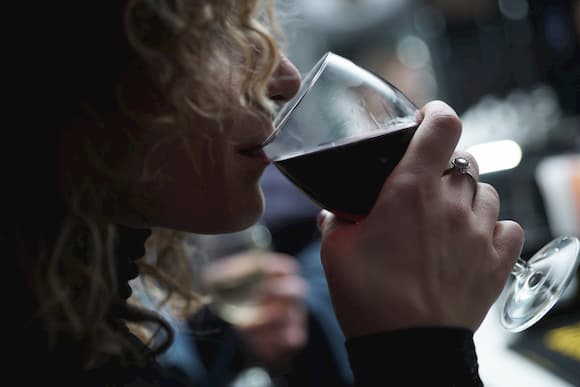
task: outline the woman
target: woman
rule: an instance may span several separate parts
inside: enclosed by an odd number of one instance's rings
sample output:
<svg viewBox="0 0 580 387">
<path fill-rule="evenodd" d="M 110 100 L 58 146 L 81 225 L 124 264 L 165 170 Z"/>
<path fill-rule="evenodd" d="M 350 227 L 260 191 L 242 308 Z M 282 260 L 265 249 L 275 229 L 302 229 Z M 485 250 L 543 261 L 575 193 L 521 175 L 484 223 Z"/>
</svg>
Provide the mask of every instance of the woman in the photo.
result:
<svg viewBox="0 0 580 387">
<path fill-rule="evenodd" d="M 105 2 L 61 2 L 40 7 L 23 19 L 14 78 L 21 82 L 12 95 L 19 124 L 5 139 L 8 189 L 3 190 L 5 208 L 2 236 L 17 288 L 16 344 L 11 357 L 15 365 L 37 369 L 20 375 L 85 385 L 159 385 L 176 383 L 155 364 L 155 355 L 167 347 L 171 341 L 150 349 L 128 330 L 136 325 L 154 323 L 166 330 L 169 326 L 154 312 L 127 305 L 127 281 L 137 275 L 134 259 L 140 257 L 148 228 L 159 227 L 198 233 L 222 233 L 243 229 L 259 219 L 264 201 L 257 182 L 268 162 L 253 151 L 272 131 L 270 121 L 274 105 L 292 98 L 300 82 L 296 69 L 279 51 L 271 6 L 268 1 L 208 0 L 129 0 Z M 433 102 L 422 108 L 421 124 L 403 160 L 388 180 L 369 218 L 356 224 L 343 223 L 328 213 L 321 212 L 322 258 L 337 316 L 345 335 L 358 385 L 385 384 L 375 377 L 386 371 L 435 384 L 479 384 L 472 335 L 500 292 L 523 242 L 522 230 L 515 222 L 497 222 L 499 199 L 492 187 L 477 182 L 477 164 L 467 153 L 473 180 L 461 174 L 445 174 L 462 129 L 455 113 L 442 102 Z M 166 275 L 147 264 L 141 269 L 151 273 L 188 308 L 194 308 L 197 300 L 186 279 Z M 373 359 L 370 354 L 377 349 L 383 354 Z"/>
</svg>

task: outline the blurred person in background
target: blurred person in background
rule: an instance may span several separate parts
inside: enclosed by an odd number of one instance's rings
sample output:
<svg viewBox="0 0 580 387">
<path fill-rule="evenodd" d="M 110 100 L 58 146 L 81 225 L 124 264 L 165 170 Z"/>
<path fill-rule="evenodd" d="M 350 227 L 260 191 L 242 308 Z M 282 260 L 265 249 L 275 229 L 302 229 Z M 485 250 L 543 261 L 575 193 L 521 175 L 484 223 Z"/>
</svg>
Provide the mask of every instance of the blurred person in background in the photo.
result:
<svg viewBox="0 0 580 387">
<path fill-rule="evenodd" d="M 9 91 L 18 123 L 4 136 L 8 147 L 2 154 L 9 190 L 4 188 L 2 238 L 13 297 L 8 306 L 13 313 L 8 338 L 9 367 L 23 385 L 32 381 L 89 386 L 187 385 L 191 383 L 158 363 L 158 356 L 171 346 L 173 329 L 159 311 L 129 304 L 129 281 L 146 270 L 182 310 L 196 310 L 203 299 L 193 290 L 190 278 L 169 275 L 154 263 L 137 265 L 135 261 L 143 256 L 144 242 L 153 226 L 208 235 L 242 230 L 260 219 L 264 203 L 258 181 L 268 162 L 256 150 L 272 132 L 271 119 L 275 106 L 292 98 L 301 83 L 295 67 L 281 52 L 269 1 L 131 1 L 86 3 L 75 2 L 39 3 L 33 11 L 9 10 L 27 16 L 10 51 L 18 63 L 9 72 L 18 85 Z M 461 122 L 450 106 L 435 100 L 420 109 L 420 125 L 398 167 L 391 173 L 371 214 L 359 223 L 344 222 L 324 210 L 317 219 L 322 233 L 321 257 L 335 313 L 346 340 L 349 359 L 357 385 L 368 386 L 403 380 L 416 385 L 480 385 L 473 334 L 500 293 L 523 244 L 523 231 L 516 222 L 498 220 L 499 198 L 492 186 L 478 182 L 477 164 L 469 154 L 453 152 L 461 134 Z M 444 173 L 457 155 L 469 159 L 472 176 Z M 166 340 L 145 342 L 134 334 L 135 325 L 148 328 L 166 333 Z M 178 268 L 187 263 L 176 259 L 171 265 Z"/>
<path fill-rule="evenodd" d="M 183 375 L 197 385 L 220 386 L 243 385 L 245 373 L 263 369 L 267 374 L 262 377 L 272 386 L 337 387 L 354 385 L 343 346 L 343 336 L 336 340 L 337 324 L 329 329 L 328 316 L 320 316 L 321 312 L 332 313 L 330 299 L 320 297 L 320 291 L 310 294 L 308 286 L 324 280 L 319 257 L 307 267 L 295 257 L 271 250 L 260 241 L 249 241 L 250 233 L 258 231 L 256 226 L 237 233 L 209 235 L 200 235 L 172 230 L 155 228 L 146 243 L 145 261 L 159 261 L 171 275 L 177 277 L 188 271 L 198 280 L 199 294 L 207 297 L 204 306 L 190 315 L 179 315 L 179 305 L 172 305 L 161 290 L 155 294 L 145 291 L 156 278 L 148 276 L 146 270 L 130 284 L 135 290 L 130 300 L 137 305 L 161 306 L 165 316 L 175 329 L 175 342 L 160 358 L 161 364 Z M 258 263 L 260 272 L 266 274 L 267 281 L 262 280 L 256 297 L 259 314 L 236 317 L 220 314 L 218 309 L 210 304 L 212 295 L 202 285 L 203 272 L 214 263 L 220 263 L 212 269 L 235 272 L 240 263 L 247 267 Z M 188 253 L 190 264 L 186 269 L 173 267 L 172 262 L 179 261 L 174 255 Z M 146 341 L 160 339 L 144 331 L 139 332 Z M 241 303 L 254 302 L 248 296 L 240 297 Z M 343 352 L 338 360 L 337 350 Z"/>
</svg>

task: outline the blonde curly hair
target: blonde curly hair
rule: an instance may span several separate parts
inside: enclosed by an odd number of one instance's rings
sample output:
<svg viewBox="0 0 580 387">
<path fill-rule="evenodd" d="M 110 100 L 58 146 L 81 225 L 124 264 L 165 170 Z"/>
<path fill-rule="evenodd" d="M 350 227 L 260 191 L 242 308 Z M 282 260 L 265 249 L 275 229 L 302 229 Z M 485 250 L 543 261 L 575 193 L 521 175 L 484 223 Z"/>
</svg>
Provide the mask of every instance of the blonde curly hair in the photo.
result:
<svg viewBox="0 0 580 387">
<path fill-rule="evenodd" d="M 127 26 L 129 42 L 152 70 L 153 80 L 176 114 L 168 119 L 178 118 L 190 111 L 214 119 L 222 119 L 231 108 L 258 111 L 270 112 L 274 106 L 265 93 L 268 82 L 278 63 L 278 46 L 281 42 L 282 33 L 275 23 L 273 5 L 268 1 L 259 0 L 241 1 L 232 0 L 204 1 L 130 0 L 125 21 Z M 240 75 L 238 82 L 222 82 Z"/>
<path fill-rule="evenodd" d="M 63 2 L 67 5 L 51 4 L 36 27 L 36 46 L 43 61 L 38 98 L 58 87 L 63 98 L 44 98 L 40 107 L 44 128 L 32 143 L 26 134 L 15 134 L 13 148 L 28 147 L 43 163 L 25 160 L 16 166 L 18 191 L 7 210 L 5 218 L 12 226 L 2 228 L 2 236 L 13 244 L 7 249 L 15 255 L 15 271 L 21 274 L 21 301 L 28 306 L 22 320 L 24 359 L 45 361 L 55 354 L 68 353 L 67 358 L 53 361 L 89 370 L 118 359 L 124 364 L 138 364 L 145 360 L 119 332 L 118 321 L 134 324 L 155 323 L 169 331 L 169 326 L 158 314 L 126 303 L 118 298 L 118 261 L 125 258 L 118 255 L 118 226 L 85 210 L 83 203 L 99 201 L 100 195 L 79 188 L 77 194 L 63 198 L 59 185 L 60 178 L 58 136 L 61 128 L 89 110 L 98 114 L 121 109 L 133 115 L 124 97 L 123 74 L 136 63 L 154 87 L 155 95 L 164 106 L 162 114 L 135 118 L 176 122 L 194 114 L 219 122 L 235 109 L 251 110 L 257 114 L 271 115 L 273 106 L 266 93 L 267 84 L 278 64 L 282 33 L 276 25 L 272 1 L 267 0 L 128 0 L 93 2 Z M 168 296 L 177 295 L 188 312 L 200 304 L 188 275 L 177 277 L 164 272 L 156 262 L 140 262 L 144 274 L 154 277 L 156 285 L 164 285 Z M 170 334 L 154 354 L 167 348 L 171 339 Z M 220 82 L 225 77 L 236 77 L 236 84 Z M 187 254 L 172 254 L 184 260 L 190 259 Z M 31 173 L 39 177 L 33 182 L 27 178 Z"/>
</svg>

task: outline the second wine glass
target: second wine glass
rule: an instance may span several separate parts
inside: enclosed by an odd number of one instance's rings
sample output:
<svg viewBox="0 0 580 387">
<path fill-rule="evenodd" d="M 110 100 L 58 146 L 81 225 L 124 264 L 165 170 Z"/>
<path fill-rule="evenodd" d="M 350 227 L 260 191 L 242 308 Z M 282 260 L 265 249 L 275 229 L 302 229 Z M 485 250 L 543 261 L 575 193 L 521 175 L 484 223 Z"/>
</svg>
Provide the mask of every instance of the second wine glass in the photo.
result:
<svg viewBox="0 0 580 387">
<path fill-rule="evenodd" d="M 271 246 L 271 236 L 269 230 L 264 226 L 259 224 L 238 232 L 214 235 L 197 235 L 196 244 L 208 256 L 201 270 L 203 291 L 208 296 L 209 307 L 224 320 L 235 325 L 248 325 L 258 321 L 262 312 L 260 307 L 259 292 L 261 284 L 266 277 L 264 270 L 264 256 Z"/>
</svg>

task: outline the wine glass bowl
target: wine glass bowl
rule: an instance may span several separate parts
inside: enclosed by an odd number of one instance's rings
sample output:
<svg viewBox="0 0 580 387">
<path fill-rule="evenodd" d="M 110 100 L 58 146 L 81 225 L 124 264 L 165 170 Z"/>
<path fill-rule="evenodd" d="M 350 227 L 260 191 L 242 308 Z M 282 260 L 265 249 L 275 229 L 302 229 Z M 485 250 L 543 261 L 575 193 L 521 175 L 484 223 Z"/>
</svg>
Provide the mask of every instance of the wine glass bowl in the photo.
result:
<svg viewBox="0 0 580 387">
<path fill-rule="evenodd" d="M 283 106 L 274 119 L 275 131 L 262 147 L 265 154 L 281 172 L 308 195 L 314 202 L 344 218 L 356 220 L 366 216 L 372 207 L 385 179 L 401 158 L 417 126 L 417 107 L 393 85 L 375 74 L 334 53 L 327 52 L 304 78 L 299 91 L 293 99 Z"/>
<path fill-rule="evenodd" d="M 258 224 L 238 232 L 214 235 L 196 235 L 196 244 L 208 256 L 201 270 L 202 293 L 206 294 L 209 308 L 225 321 L 235 325 L 245 325 L 252 324 L 260 320 L 263 312 L 260 296 L 261 286 L 266 278 L 265 266 L 264 261 L 266 253 L 271 248 L 271 235 L 267 227 Z"/>
</svg>

